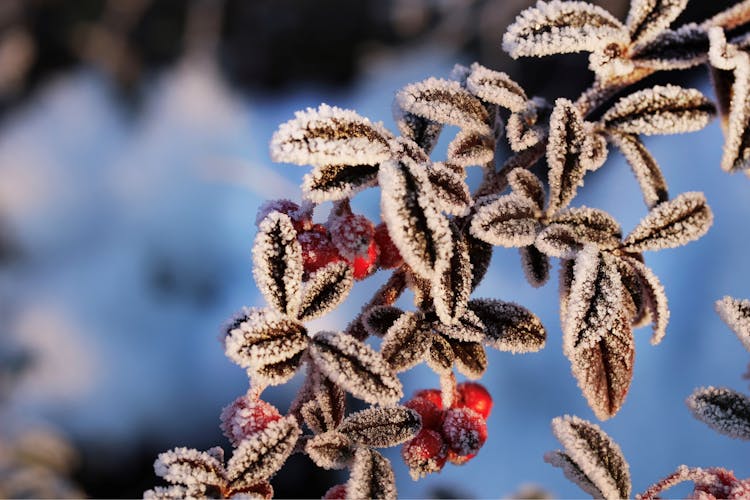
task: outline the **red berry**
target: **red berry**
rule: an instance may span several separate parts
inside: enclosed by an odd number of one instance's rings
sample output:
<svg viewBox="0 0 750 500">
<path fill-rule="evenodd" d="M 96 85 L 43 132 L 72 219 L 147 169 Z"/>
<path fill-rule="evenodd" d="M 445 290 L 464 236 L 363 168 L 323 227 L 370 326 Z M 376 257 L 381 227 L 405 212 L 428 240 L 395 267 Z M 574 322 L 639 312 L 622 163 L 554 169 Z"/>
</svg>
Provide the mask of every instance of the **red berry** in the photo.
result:
<svg viewBox="0 0 750 500">
<path fill-rule="evenodd" d="M 403 405 L 413 410 L 420 414 L 422 421 L 422 429 L 427 429 L 438 430 L 442 422 L 442 410 L 435 405 L 433 401 L 421 397 L 417 397 L 407 402 Z"/>
<path fill-rule="evenodd" d="M 443 410 L 441 391 L 437 389 L 422 389 L 424 390 L 417 391 L 414 396 L 416 398 L 423 398 L 428 400 L 435 404 L 439 409 Z"/>
<path fill-rule="evenodd" d="M 325 500 L 345 500 L 347 491 L 346 484 L 337 484 L 330 488 L 326 492 L 322 498 Z"/>
<path fill-rule="evenodd" d="M 282 417 L 276 407 L 262 400 L 254 400 L 246 396 L 241 396 L 233 401 L 233 402 L 222 410 L 221 417 L 221 428 L 224 434 L 232 443 L 236 447 L 242 441 L 264 430 L 270 423 L 278 420 Z"/>
<path fill-rule="evenodd" d="M 299 205 L 287 199 L 279 199 L 277 200 L 270 200 L 263 203 L 259 208 L 256 215 L 256 227 L 267 216 L 272 212 L 280 212 L 289 216 L 297 232 L 309 229 L 312 225 L 311 213 L 302 212 Z"/>
<path fill-rule="evenodd" d="M 299 233 L 297 238 L 302 248 L 303 266 L 305 276 L 305 280 L 312 273 L 329 264 L 335 262 L 342 261 L 343 259 L 336 248 L 332 243 L 325 227 L 319 224 L 314 224 L 310 230 Z"/>
<path fill-rule="evenodd" d="M 404 444 L 402 448 L 402 457 L 409 468 L 411 476 L 416 479 L 429 473 L 440 471 L 443 467 L 447 458 L 447 448 L 445 443 L 441 436 L 438 432 L 427 429 L 422 429 L 413 439 Z"/>
<path fill-rule="evenodd" d="M 377 268 L 377 263 L 379 252 L 378 248 L 374 240 L 373 240 L 369 246 L 367 254 L 362 256 L 358 256 L 352 261 L 353 276 L 355 280 L 361 280 L 372 274 Z"/>
<path fill-rule="evenodd" d="M 476 412 L 467 408 L 453 408 L 446 411 L 442 427 L 442 434 L 451 450 L 460 455 L 476 454 L 487 439 L 487 429 L 485 420 Z"/>
<path fill-rule="evenodd" d="M 379 264 L 381 268 L 386 269 L 394 268 L 399 266 L 404 262 L 399 251 L 393 242 L 388 231 L 387 227 L 384 223 L 380 223 L 375 228 L 374 238 L 380 250 Z"/>
<path fill-rule="evenodd" d="M 473 382 L 465 382 L 457 385 L 457 392 L 458 396 L 456 401 L 453 406 L 456 407 L 465 407 L 473 410 L 480 414 L 486 421 L 491 411 L 493 403 L 491 396 L 483 385 Z"/>
<path fill-rule="evenodd" d="M 371 221 L 362 215 L 356 215 L 349 213 L 329 217 L 328 226 L 332 241 L 343 257 L 352 262 L 357 257 L 367 257 L 374 240 L 375 228 Z"/>
<path fill-rule="evenodd" d="M 477 455 L 475 454 L 461 455 L 456 454 L 453 450 L 449 450 L 447 456 L 448 461 L 456 465 L 462 465 L 466 463 L 472 459 Z"/>
</svg>

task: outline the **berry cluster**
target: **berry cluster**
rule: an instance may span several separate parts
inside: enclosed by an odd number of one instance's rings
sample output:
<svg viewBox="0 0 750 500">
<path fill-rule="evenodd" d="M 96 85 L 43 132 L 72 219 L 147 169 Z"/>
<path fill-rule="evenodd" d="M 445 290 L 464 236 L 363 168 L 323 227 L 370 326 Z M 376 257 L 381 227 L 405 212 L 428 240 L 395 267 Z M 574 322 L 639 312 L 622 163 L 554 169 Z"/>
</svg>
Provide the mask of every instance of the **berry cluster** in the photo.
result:
<svg viewBox="0 0 750 500">
<path fill-rule="evenodd" d="M 363 280 L 380 268 L 389 269 L 400 266 L 403 261 L 398 250 L 392 241 L 384 222 L 376 226 L 365 216 L 352 213 L 349 203 L 337 203 L 325 224 L 314 223 L 312 219 L 312 207 L 304 208 L 289 200 L 281 199 L 268 202 L 261 206 L 256 217 L 256 226 L 271 212 L 282 212 L 290 217 L 297 232 L 297 238 L 302 248 L 304 272 L 304 279 L 308 279 L 311 274 L 329 264 L 344 261 L 350 264 L 354 279 Z"/>
<path fill-rule="evenodd" d="M 465 382 L 457 386 L 450 408 L 444 408 L 441 392 L 435 388 L 418 391 L 413 398 L 404 405 L 419 413 L 422 419 L 422 428 L 418 435 L 402 446 L 402 457 L 410 470 L 410 474 L 415 480 L 433 472 L 440 472 L 447 460 L 459 466 L 472 459 L 483 445 L 487 437 L 486 421 L 492 408 L 492 399 L 488 391 L 479 383 Z"/>
</svg>

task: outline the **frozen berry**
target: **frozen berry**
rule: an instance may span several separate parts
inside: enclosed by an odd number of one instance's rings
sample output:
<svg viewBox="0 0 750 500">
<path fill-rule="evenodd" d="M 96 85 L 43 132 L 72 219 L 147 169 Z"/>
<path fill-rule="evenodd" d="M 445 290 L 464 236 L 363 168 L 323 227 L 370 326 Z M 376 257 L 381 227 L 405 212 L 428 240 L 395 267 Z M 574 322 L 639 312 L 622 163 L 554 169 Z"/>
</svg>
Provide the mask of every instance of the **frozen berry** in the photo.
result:
<svg viewBox="0 0 750 500">
<path fill-rule="evenodd" d="M 433 402 L 425 398 L 417 397 L 405 403 L 405 406 L 417 412 L 421 416 L 423 429 L 427 429 L 438 430 L 442 422 L 442 410 L 436 406 Z"/>
<path fill-rule="evenodd" d="M 355 257 L 352 263 L 353 276 L 355 280 L 363 280 L 377 270 L 377 264 L 379 252 L 378 247 L 373 239 L 369 247 L 366 255 L 359 256 Z"/>
<path fill-rule="evenodd" d="M 473 410 L 480 414 L 486 421 L 491 411 L 493 403 L 491 396 L 483 385 L 473 382 L 465 382 L 457 385 L 457 391 L 458 395 L 457 400 L 454 404 L 455 407 L 465 407 Z"/>
<path fill-rule="evenodd" d="M 473 459 L 477 454 L 460 455 L 449 449 L 447 456 L 447 460 L 456 465 L 462 465 Z"/>
<path fill-rule="evenodd" d="M 402 457 L 410 470 L 410 475 L 415 479 L 422 477 L 430 473 L 440 471 L 443 467 L 447 458 L 447 448 L 445 443 L 441 436 L 438 432 L 427 429 L 422 429 L 413 439 L 404 444 L 402 448 Z"/>
<path fill-rule="evenodd" d="M 280 199 L 276 200 L 270 200 L 263 203 L 259 208 L 256 215 L 256 225 L 259 225 L 262 220 L 272 212 L 280 212 L 289 216 L 297 232 L 308 230 L 312 225 L 311 213 L 303 212 L 298 204 L 286 199 Z"/>
<path fill-rule="evenodd" d="M 487 429 L 485 420 L 476 412 L 467 408 L 453 408 L 446 411 L 442 427 L 442 434 L 451 450 L 458 455 L 463 455 L 476 454 L 487 439 Z"/>
<path fill-rule="evenodd" d="M 221 421 L 221 428 L 224 434 L 236 448 L 242 441 L 262 431 L 271 423 L 280 419 L 281 415 L 277 409 L 273 405 L 261 400 L 254 400 L 246 396 L 241 396 L 223 409 L 220 417 Z"/>
<path fill-rule="evenodd" d="M 404 262 L 399 252 L 391 238 L 387 227 L 384 223 L 380 223 L 375 228 L 374 238 L 380 250 L 379 262 L 379 266 L 384 269 L 394 268 L 399 266 Z"/>
<path fill-rule="evenodd" d="M 352 261 L 358 257 L 367 257 L 374 241 L 375 228 L 371 221 L 362 215 L 357 215 L 350 213 L 346 213 L 339 215 L 333 215 L 329 218 L 328 227 L 332 240 L 342 256 L 347 260 Z"/>
<path fill-rule="evenodd" d="M 338 251 L 331 241 L 327 231 L 324 226 L 315 223 L 310 230 L 299 233 L 297 238 L 302 248 L 303 266 L 306 278 L 312 273 L 329 264 L 343 260 Z"/>
<path fill-rule="evenodd" d="M 422 398 L 426 399 L 430 401 L 438 407 L 438 409 L 443 409 L 442 398 L 440 390 L 436 389 L 422 389 L 424 390 L 417 391 L 414 396 L 416 398 Z"/>
<path fill-rule="evenodd" d="M 347 491 L 346 484 L 337 484 L 330 488 L 326 492 L 322 498 L 325 500 L 345 500 Z"/>
</svg>

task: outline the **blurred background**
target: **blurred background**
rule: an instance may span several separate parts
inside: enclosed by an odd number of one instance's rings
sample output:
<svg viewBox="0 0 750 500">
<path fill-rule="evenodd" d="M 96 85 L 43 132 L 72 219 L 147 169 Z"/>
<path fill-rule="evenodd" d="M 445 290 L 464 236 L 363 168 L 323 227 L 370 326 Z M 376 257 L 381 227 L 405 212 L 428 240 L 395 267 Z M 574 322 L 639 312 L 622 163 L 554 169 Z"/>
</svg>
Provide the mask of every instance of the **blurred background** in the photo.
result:
<svg viewBox="0 0 750 500">
<path fill-rule="evenodd" d="M 0 496 L 58 497 L 62 496 L 137 497 L 158 482 L 151 467 L 158 452 L 176 446 L 229 446 L 217 427 L 220 409 L 246 390 L 247 375 L 224 357 L 218 338 L 221 325 L 242 306 L 263 304 L 252 281 L 250 256 L 256 208 L 264 199 L 286 197 L 299 201 L 299 184 L 306 168 L 271 164 L 267 145 L 274 130 L 297 110 L 325 103 L 353 109 L 396 130 L 390 113 L 393 93 L 403 85 L 432 76 L 447 76 L 455 63 L 477 62 L 510 73 L 532 95 L 574 97 L 591 82 L 586 56 L 574 55 L 512 62 L 500 49 L 501 34 L 519 11 L 533 3 L 525 0 L 152 0 L 7 0 L 0 3 Z M 638 331 L 635 379 L 623 410 L 601 426 L 619 443 L 630 463 L 636 493 L 681 465 L 728 467 L 740 477 L 749 477 L 748 446 L 717 434 L 692 418 L 683 401 L 699 385 L 721 385 L 747 391 L 747 352 L 713 312 L 713 301 L 726 294 L 749 298 L 750 180 L 720 172 L 722 132 L 717 122 L 693 135 L 651 138 L 645 141 L 663 168 L 672 193 L 704 190 L 717 218 L 707 237 L 685 248 L 645 256 L 666 287 L 673 315 L 666 340 L 655 348 L 648 344 L 649 331 Z M 395 465 L 400 494 L 407 497 L 507 497 L 529 492 L 532 484 L 557 497 L 580 497 L 583 493 L 542 460 L 543 452 L 559 447 L 548 428 L 552 417 L 568 413 L 595 420 L 579 392 L 561 348 L 556 279 L 538 291 L 526 284 L 515 251 L 497 248 L 489 277 L 475 294 L 516 301 L 538 314 L 548 330 L 548 346 L 539 354 L 517 356 L 490 351 L 490 367 L 483 380 L 494 396 L 496 406 L 489 420 L 490 438 L 477 458 L 464 467 L 447 466 L 442 473 L 413 483 L 394 448 L 386 453 Z M 577 203 L 611 210 L 627 233 L 646 212 L 635 181 L 622 157 L 614 151 L 605 167 L 589 177 Z M 318 497 L 346 475 L 317 469 L 297 455 L 273 482 L 279 497 Z M 382 272 L 357 285 L 345 304 L 315 326 L 341 330 L 387 275 Z M 705 68 L 652 78 L 647 83 L 671 81 L 712 93 Z M 437 379 L 423 366 L 402 376 L 407 396 L 417 389 L 437 386 Z M 704 19 L 732 2 L 693 2 L 677 23 Z M 355 197 L 354 210 L 378 220 L 378 193 L 374 190 Z M 270 389 L 265 396 L 285 410 L 299 382 L 298 377 L 288 386 Z M 622 20 L 627 12 L 627 1 L 598 2 Z M 436 157 L 446 151 L 442 139 Z"/>
</svg>

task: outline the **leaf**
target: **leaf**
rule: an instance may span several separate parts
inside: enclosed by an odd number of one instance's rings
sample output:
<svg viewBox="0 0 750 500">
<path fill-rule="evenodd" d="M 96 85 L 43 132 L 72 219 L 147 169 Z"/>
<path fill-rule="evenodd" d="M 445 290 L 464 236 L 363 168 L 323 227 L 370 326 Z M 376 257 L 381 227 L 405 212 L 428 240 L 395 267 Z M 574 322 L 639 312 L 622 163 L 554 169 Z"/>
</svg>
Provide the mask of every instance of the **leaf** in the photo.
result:
<svg viewBox="0 0 750 500">
<path fill-rule="evenodd" d="M 566 478 L 580 487 L 584 491 L 594 498 L 604 498 L 604 494 L 597 488 L 575 462 L 564 452 L 558 450 L 545 453 L 544 457 L 544 461 L 555 467 L 561 468 Z"/>
<path fill-rule="evenodd" d="M 401 384 L 397 377 L 393 374 L 381 355 L 368 346 L 350 336 L 341 333 L 321 332 L 313 337 L 309 351 L 315 363 L 322 372 L 335 383 L 356 397 L 372 404 L 392 404 L 399 400 L 403 394 Z"/>
<path fill-rule="evenodd" d="M 159 454 L 154 464 L 155 474 L 172 483 L 185 485 L 191 487 L 197 484 L 221 487 L 226 483 L 226 476 L 222 462 L 215 457 L 211 450 L 206 452 L 180 447 Z"/>
<path fill-rule="evenodd" d="M 447 150 L 447 161 L 452 164 L 463 167 L 475 166 L 482 166 L 494 160 L 495 144 L 494 138 L 490 135 L 482 134 L 472 130 L 460 130 L 449 144 Z"/>
<path fill-rule="evenodd" d="M 746 440 L 750 440 L 750 398 L 744 395 L 729 389 L 723 388 L 706 387 L 697 389 L 688 398 L 686 402 L 695 418 L 703 422 L 716 431 L 729 437 Z"/>
<path fill-rule="evenodd" d="M 455 358 L 455 354 L 449 341 L 444 337 L 440 335 L 433 335 L 431 345 L 426 360 L 429 367 L 439 375 L 445 375 L 452 372 L 452 368 Z"/>
<path fill-rule="evenodd" d="M 254 275 L 257 286 L 270 306 L 281 312 L 295 317 L 300 303 L 300 296 L 303 271 L 302 252 L 301 247 L 296 237 L 296 232 L 289 217 L 279 212 L 271 212 L 260 224 L 253 248 Z"/>
<path fill-rule="evenodd" d="M 560 311 L 560 316 L 562 322 L 567 315 L 567 312 L 571 286 L 573 281 L 574 275 L 575 260 L 571 259 L 562 259 L 560 262 L 559 277 L 558 283 L 559 283 Z"/>
<path fill-rule="evenodd" d="M 295 113 L 295 118 L 281 125 L 272 137 L 270 148 L 272 161 L 304 165 L 309 164 L 314 166 L 337 165 L 376 165 L 392 157 L 388 141 L 394 137 L 379 123 L 374 123 L 352 111 L 321 104 L 317 110 L 311 108 Z"/>
<path fill-rule="evenodd" d="M 362 318 L 362 322 L 368 333 L 378 337 L 383 337 L 404 312 L 399 308 L 391 306 L 375 306 L 366 311 Z"/>
<path fill-rule="evenodd" d="M 304 198 L 316 203 L 321 203 L 325 201 L 335 201 L 349 198 L 358 192 L 377 184 L 378 165 L 323 165 L 315 168 L 303 177 L 302 189 Z"/>
<path fill-rule="evenodd" d="M 648 308 L 649 314 L 653 323 L 653 334 L 651 338 L 651 344 L 655 345 L 659 344 L 665 335 L 670 316 L 670 312 L 668 308 L 667 298 L 663 286 L 656 275 L 646 266 L 641 262 L 635 259 L 627 257 L 622 257 L 636 272 L 641 284 L 642 292 L 644 296 L 644 305 Z"/>
<path fill-rule="evenodd" d="M 464 232 L 469 251 L 469 255 L 472 272 L 472 281 L 471 285 L 472 291 L 478 286 L 484 277 L 490 265 L 493 251 L 493 247 L 489 244 L 473 236 L 470 232 L 470 227 L 465 227 Z"/>
<path fill-rule="evenodd" d="M 235 490 L 252 486 L 268 479 L 276 473 L 283 465 L 293 450 L 301 432 L 296 420 L 293 416 L 287 416 L 276 421 L 269 423 L 267 427 L 249 439 L 244 440 L 235 450 L 227 465 L 227 473 L 231 488 Z"/>
<path fill-rule="evenodd" d="M 709 49 L 709 41 L 706 29 L 693 23 L 681 26 L 678 30 L 667 30 L 663 31 L 651 41 L 642 45 L 635 49 L 630 58 L 636 67 L 647 68 L 655 70 L 669 70 L 686 69 L 701 64 L 706 61 L 706 55 Z"/>
<path fill-rule="evenodd" d="M 489 119 L 487 111 L 480 101 L 463 88 L 459 82 L 434 78 L 429 79 L 406 86 L 396 94 L 395 101 L 401 109 L 426 119 L 443 124 L 455 125 L 463 129 L 472 130 L 488 135 L 492 132 L 488 123 Z"/>
<path fill-rule="evenodd" d="M 188 488 L 183 486 L 175 486 L 163 487 L 157 486 L 152 489 L 146 490 L 143 495 L 143 500 L 168 500 L 185 499 L 205 494 L 205 493 L 200 486 Z"/>
<path fill-rule="evenodd" d="M 448 338 L 466 342 L 481 342 L 484 338 L 485 326 L 476 314 L 467 309 L 455 324 L 449 325 L 436 321 L 432 326 L 434 331 L 443 335 Z"/>
<path fill-rule="evenodd" d="M 630 134 L 614 134 L 609 135 L 612 142 L 618 147 L 625 157 L 639 184 L 645 202 L 648 207 L 652 208 L 662 202 L 667 201 L 669 197 L 667 185 L 658 164 L 637 136 Z"/>
<path fill-rule="evenodd" d="M 716 310 L 720 317 L 737 336 L 747 350 L 750 351 L 750 300 L 741 300 L 726 296 L 715 303 Z"/>
<path fill-rule="evenodd" d="M 539 318 L 526 309 L 518 304 L 491 299 L 475 299 L 469 302 L 469 307 L 480 319 L 486 328 L 485 344 L 501 351 L 507 351 L 515 354 L 519 353 L 536 352 L 544 347 L 546 340 L 546 332 Z"/>
<path fill-rule="evenodd" d="M 541 180 L 535 174 L 524 168 L 515 168 L 507 175 L 508 182 L 513 192 L 524 197 L 533 202 L 538 210 L 543 210 L 545 203 L 545 190 Z"/>
<path fill-rule="evenodd" d="M 392 447 L 412 439 L 420 430 L 422 423 L 420 415 L 416 412 L 403 406 L 370 408 L 352 414 L 345 419 L 339 430 L 344 433 L 357 444 L 372 447 Z"/>
<path fill-rule="evenodd" d="M 586 483 L 593 485 L 601 494 L 603 498 L 610 499 L 629 498 L 632 490 L 629 467 L 620 448 L 599 426 L 574 416 L 566 416 L 553 419 L 552 424 L 553 432 L 564 448 L 564 453 L 585 477 L 587 481 L 582 486 L 588 492 L 594 494 L 585 487 Z"/>
<path fill-rule="evenodd" d="M 399 372 L 407 370 L 419 364 L 430 346 L 432 337 L 431 324 L 419 313 L 406 312 L 402 314 L 384 336 L 381 351 L 383 358 L 394 371 Z"/>
<path fill-rule="evenodd" d="M 436 313 L 441 322 L 447 325 L 456 324 L 465 311 L 471 292 L 472 274 L 468 244 L 462 233 L 455 225 L 451 223 L 451 229 L 453 237 L 453 251 L 449 262 L 433 280 L 431 291 Z"/>
<path fill-rule="evenodd" d="M 470 228 L 472 235 L 481 240 L 491 244 L 507 247 L 522 247 L 532 244 L 536 237 L 537 222 L 536 217 L 536 208 L 533 202 L 527 198 L 517 194 L 513 193 L 497 197 L 494 201 L 478 207 L 472 220 Z"/>
<path fill-rule="evenodd" d="M 505 73 L 491 70 L 475 62 L 471 65 L 470 72 L 466 79 L 466 87 L 470 92 L 486 102 L 492 103 L 505 108 L 513 112 L 519 112 L 524 110 L 528 99 L 522 87 L 514 81 Z"/>
<path fill-rule="evenodd" d="M 392 239 L 406 263 L 415 272 L 430 280 L 436 271 L 436 266 L 447 261 L 451 250 L 451 241 L 448 221 L 440 212 L 426 171 L 416 166 L 388 161 L 382 164 L 379 173 L 379 182 L 382 189 L 381 198 L 381 207 L 382 215 Z"/>
<path fill-rule="evenodd" d="M 308 321 L 319 317 L 337 307 L 346 297 L 349 293 L 353 284 L 351 265 L 347 262 L 335 262 L 313 273 L 305 286 L 298 317 L 300 321 Z"/>
<path fill-rule="evenodd" d="M 356 449 L 353 445 L 352 441 L 346 435 L 341 432 L 333 430 L 313 436 L 305 445 L 305 451 L 312 461 L 318 466 L 327 470 L 336 469 L 343 469 L 347 467 L 353 458 Z"/>
<path fill-rule="evenodd" d="M 530 285 L 536 288 L 540 287 L 548 281 L 549 277 L 550 264 L 549 259 L 544 253 L 540 252 L 537 246 L 533 245 L 523 247 L 519 248 L 521 258 L 521 262 L 524 273 L 527 280 Z"/>
<path fill-rule="evenodd" d="M 481 378 L 487 367 L 487 362 L 486 353 L 482 345 L 478 342 L 465 342 L 453 339 L 449 339 L 449 343 L 455 355 L 455 360 L 458 371 L 470 379 L 475 380 Z"/>
<path fill-rule="evenodd" d="M 506 134 L 509 144 L 514 152 L 521 152 L 539 143 L 548 135 L 544 125 L 551 112 L 551 107 L 544 99 L 536 97 L 529 101 L 525 109 L 521 111 L 513 113 L 509 116 L 506 126 Z"/>
<path fill-rule="evenodd" d="M 632 45 L 639 45 L 651 41 L 672 23 L 686 7 L 688 0 L 631 0 L 630 9 L 626 22 L 630 35 Z"/>
<path fill-rule="evenodd" d="M 687 89 L 673 85 L 666 86 L 657 86 L 635 92 L 618 100 L 602 117 L 602 123 L 606 128 L 624 133 L 651 135 L 658 134 L 675 134 L 696 131 L 705 127 L 715 114 L 715 106 L 699 90 Z"/>
<path fill-rule="evenodd" d="M 464 176 L 457 173 L 451 169 L 449 165 L 441 163 L 432 163 L 427 166 L 427 177 L 431 185 L 434 197 L 440 209 L 447 213 L 460 216 L 467 215 L 470 209 L 472 202 L 468 187 L 464 180 Z"/>
<path fill-rule="evenodd" d="M 604 9 L 585 2 L 572 1 L 566 2 L 553 0 L 549 2 L 539 1 L 535 6 L 522 11 L 508 28 L 503 38 L 503 49 L 513 58 L 525 56 L 540 56 L 585 51 L 592 52 L 613 43 L 627 43 L 628 34 L 623 25 Z"/>
<path fill-rule="evenodd" d="M 394 474 L 389 460 L 376 451 L 368 448 L 359 448 L 355 454 L 354 464 L 351 469 L 351 474 L 346 486 L 346 500 L 377 499 L 396 500 L 397 496 Z"/>
<path fill-rule="evenodd" d="M 305 351 L 301 351 L 287 359 L 282 360 L 275 363 L 266 364 L 262 366 L 254 367 L 247 370 L 256 385 L 280 385 L 290 380 L 295 374 L 302 364 L 303 358 Z"/>
<path fill-rule="evenodd" d="M 667 248 L 675 248 L 696 240 L 706 234 L 713 221 L 713 215 L 703 194 L 699 192 L 686 192 L 671 200 L 662 203 L 654 207 L 630 234 L 623 240 L 622 249 L 628 252 L 637 253 L 647 250 L 655 250 Z"/>
<path fill-rule="evenodd" d="M 310 377 L 312 378 L 313 395 L 318 405 L 320 414 L 322 418 L 326 430 L 331 430 L 337 427 L 343 420 L 346 407 L 346 394 L 342 388 L 317 370 L 311 369 Z"/>
<path fill-rule="evenodd" d="M 594 243 L 599 249 L 613 249 L 618 247 L 622 236 L 620 227 L 616 220 L 605 211 L 584 206 L 579 208 L 571 208 L 560 212 L 550 220 L 549 225 L 538 234 L 535 245 L 543 252 L 549 256 L 567 259 L 573 258 L 588 243 Z"/>
<path fill-rule="evenodd" d="M 420 146 L 425 152 L 429 154 L 436 144 L 442 130 L 443 125 L 434 121 L 423 118 L 415 114 L 405 111 L 399 107 L 397 103 L 394 103 L 393 112 L 394 118 L 403 137 L 410 139 Z"/>
</svg>

